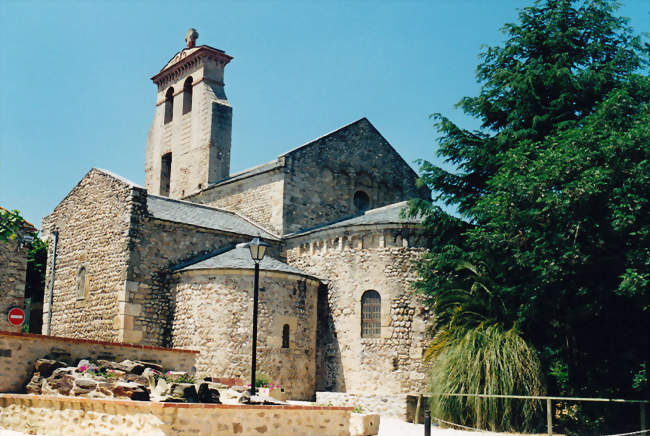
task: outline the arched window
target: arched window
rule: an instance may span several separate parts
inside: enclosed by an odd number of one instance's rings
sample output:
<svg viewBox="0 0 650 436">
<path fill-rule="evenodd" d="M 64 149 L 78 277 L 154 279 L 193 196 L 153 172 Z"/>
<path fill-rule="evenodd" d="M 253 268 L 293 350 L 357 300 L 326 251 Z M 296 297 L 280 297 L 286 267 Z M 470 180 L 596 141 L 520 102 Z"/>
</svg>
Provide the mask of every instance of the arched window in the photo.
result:
<svg viewBox="0 0 650 436">
<path fill-rule="evenodd" d="M 369 205 L 370 201 L 368 196 L 365 192 L 361 191 L 357 191 L 354 195 L 354 200 L 353 198 L 355 208 L 358 212 L 362 212 L 366 211 L 369 207 Z"/>
<path fill-rule="evenodd" d="M 83 299 L 85 298 L 86 294 L 86 269 L 83 265 L 79 270 L 78 272 L 77 283 L 77 294 L 76 296 L 78 300 Z"/>
<path fill-rule="evenodd" d="M 379 292 L 372 290 L 368 290 L 362 295 L 361 304 L 361 338 L 379 338 L 381 331 L 381 298 Z"/>
<path fill-rule="evenodd" d="M 183 88 L 183 108 L 182 113 L 185 114 L 191 112 L 192 108 L 192 100 L 193 78 L 190 76 L 185 80 Z"/>
<path fill-rule="evenodd" d="M 173 117 L 173 106 L 174 90 L 171 86 L 167 91 L 165 95 L 164 112 L 164 124 L 171 122 Z"/>
<path fill-rule="evenodd" d="M 282 348 L 290 348 L 289 343 L 290 345 L 290 327 L 287 323 L 283 325 L 282 336 Z"/>
<path fill-rule="evenodd" d="M 171 152 L 163 155 L 161 159 L 160 187 L 160 195 L 165 196 L 169 196 L 170 190 L 171 176 L 172 154 Z"/>
</svg>

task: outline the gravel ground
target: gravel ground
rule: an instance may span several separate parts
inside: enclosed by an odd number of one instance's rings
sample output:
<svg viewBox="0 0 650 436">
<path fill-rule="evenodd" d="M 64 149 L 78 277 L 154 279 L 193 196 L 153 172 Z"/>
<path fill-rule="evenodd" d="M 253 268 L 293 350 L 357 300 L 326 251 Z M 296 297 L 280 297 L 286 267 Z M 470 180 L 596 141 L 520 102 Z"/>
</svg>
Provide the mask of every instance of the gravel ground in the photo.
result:
<svg viewBox="0 0 650 436">
<path fill-rule="evenodd" d="M 379 436 L 424 436 L 424 425 L 408 423 L 395 418 L 390 418 L 381 416 L 380 423 Z M 504 433 L 482 432 L 469 431 L 448 429 L 444 429 L 433 426 L 431 429 L 431 436 L 459 436 L 472 434 L 476 436 L 478 434 L 482 436 L 487 435 L 504 435 Z"/>
</svg>

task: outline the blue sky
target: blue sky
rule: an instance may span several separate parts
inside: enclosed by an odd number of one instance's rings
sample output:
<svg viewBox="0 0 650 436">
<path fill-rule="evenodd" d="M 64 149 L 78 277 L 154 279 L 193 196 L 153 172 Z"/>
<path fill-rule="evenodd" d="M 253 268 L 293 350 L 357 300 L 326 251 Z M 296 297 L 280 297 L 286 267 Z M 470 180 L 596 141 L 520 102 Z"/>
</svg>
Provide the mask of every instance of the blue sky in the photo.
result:
<svg viewBox="0 0 650 436">
<path fill-rule="evenodd" d="M 286 151 L 364 116 L 368 118 L 410 164 L 419 157 L 435 161 L 435 132 L 427 115 L 440 111 L 467 128 L 478 125 L 452 106 L 464 95 L 475 95 L 479 89 L 473 76 L 482 44 L 499 44 L 502 24 L 516 19 L 517 9 L 531 2 L 506 0 L 482 1 L 350 1 L 346 2 L 288 1 L 197 1 L 189 2 L 141 1 L 27 1 L 3 0 L 0 7 L 0 206 L 18 210 L 39 228 L 42 220 L 92 167 L 105 168 L 143 185 L 146 135 L 153 117 L 156 89 L 149 79 L 183 46 L 186 29 L 194 26 L 200 34 L 197 43 L 222 49 L 235 58 L 226 68 L 226 92 L 234 110 L 231 173 L 271 160 Z M 627 0 L 620 11 L 637 32 L 650 29 L 650 7 L 646 0 Z"/>
</svg>

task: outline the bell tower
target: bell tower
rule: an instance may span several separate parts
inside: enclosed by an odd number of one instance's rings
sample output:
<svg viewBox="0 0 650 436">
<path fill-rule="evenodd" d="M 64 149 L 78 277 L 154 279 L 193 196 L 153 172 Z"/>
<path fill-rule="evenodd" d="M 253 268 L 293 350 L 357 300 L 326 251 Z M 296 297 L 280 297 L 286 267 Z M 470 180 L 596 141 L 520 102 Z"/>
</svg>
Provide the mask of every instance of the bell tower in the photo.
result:
<svg viewBox="0 0 650 436">
<path fill-rule="evenodd" d="M 154 119 L 147 138 L 145 170 L 145 184 L 149 193 L 177 198 L 182 198 L 205 188 L 208 184 L 227 178 L 229 174 L 232 121 L 232 110 L 224 90 L 224 68 L 232 58 L 223 51 L 205 45 L 195 46 L 198 33 L 195 29 L 189 29 L 186 38 L 186 47 L 179 52 L 151 79 L 157 86 L 157 98 Z"/>
</svg>

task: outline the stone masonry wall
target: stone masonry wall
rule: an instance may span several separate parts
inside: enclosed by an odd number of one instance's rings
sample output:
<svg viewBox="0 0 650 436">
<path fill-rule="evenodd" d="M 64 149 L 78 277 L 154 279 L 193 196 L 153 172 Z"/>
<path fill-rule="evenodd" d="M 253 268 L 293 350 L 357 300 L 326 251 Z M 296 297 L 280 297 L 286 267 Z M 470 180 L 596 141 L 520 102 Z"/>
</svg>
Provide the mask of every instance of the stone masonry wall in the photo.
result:
<svg viewBox="0 0 650 436">
<path fill-rule="evenodd" d="M 180 198 L 205 188 L 208 184 L 227 178 L 229 174 L 232 121 L 232 109 L 227 100 L 223 85 L 223 60 L 205 56 L 186 64 L 184 70 L 158 90 L 155 114 L 147 139 L 145 174 L 147 190 L 151 193 L 159 195 L 161 179 L 161 159 L 164 154 L 172 152 L 169 197 Z M 193 78 L 192 110 L 183 115 L 183 85 L 188 76 Z M 173 117 L 170 122 L 164 124 L 165 102 L 165 94 L 170 87 L 174 88 Z"/>
<path fill-rule="evenodd" d="M 128 279 L 124 293 L 120 295 L 120 300 L 125 328 L 125 334 L 120 340 L 126 342 L 162 346 L 170 346 L 172 321 L 175 302 L 169 288 L 167 271 L 169 267 L 210 251 L 241 242 L 249 242 L 250 236 L 229 234 L 213 230 L 198 228 L 178 223 L 152 219 L 143 215 L 144 211 L 138 211 L 139 219 L 135 227 Z"/>
<path fill-rule="evenodd" d="M 0 330 L 16 331 L 20 331 L 22 327 L 16 327 L 8 323 L 7 313 L 10 308 L 14 306 L 20 307 L 24 309 L 24 302 L 27 264 L 27 259 L 29 248 L 26 244 L 22 244 L 18 239 L 7 241 L 0 241 Z"/>
<path fill-rule="evenodd" d="M 200 376 L 232 377 L 250 380 L 253 294 L 253 270 L 197 270 L 178 274 L 175 289 L 176 306 L 173 329 L 173 347 L 201 350 L 196 370 Z M 317 283 L 311 280 L 281 273 L 260 271 L 260 287 L 258 317 L 257 373 L 265 373 L 284 388 L 292 399 L 313 400 L 315 392 L 315 363 Z M 286 323 L 290 329 L 290 348 L 282 348 L 282 330 Z"/>
<path fill-rule="evenodd" d="M 425 189 L 421 191 L 415 188 L 416 174 L 365 118 L 285 155 L 284 220 L 283 234 L 287 234 L 359 213 L 354 204 L 354 196 L 357 191 L 364 191 L 369 197 L 369 209 L 375 208 L 421 196 L 430 199 L 430 193 Z"/>
<path fill-rule="evenodd" d="M 337 232 L 329 230 L 287 240 L 287 263 L 311 274 L 328 279 L 327 287 L 319 293 L 319 308 L 317 372 L 317 391 L 333 391 L 384 395 L 424 391 L 426 368 L 422 358 L 426 342 L 425 329 L 430 316 L 419 296 L 409 286 L 417 278 L 413 263 L 425 250 L 417 247 L 419 233 L 410 229 L 370 227 L 341 229 Z M 381 338 L 361 338 L 361 297 L 366 290 L 375 290 L 381 295 Z"/>
<path fill-rule="evenodd" d="M 266 406 L 202 404 L 154 403 L 149 402 L 105 400 L 99 399 L 0 394 L 0 428 L 32 434 L 95 436 L 121 436 L 144 435 L 152 436 L 175 435 L 208 436 L 255 435 L 276 436 L 311 436 L 315 435 L 350 436 L 349 424 L 351 408 L 338 407 L 290 406 Z"/>
<path fill-rule="evenodd" d="M 282 231 L 283 193 L 284 181 L 281 169 L 274 170 L 230 182 L 226 182 L 207 189 L 196 195 L 185 199 L 191 201 L 225 209 L 239 213 L 274 233 L 279 235 Z"/>
<path fill-rule="evenodd" d="M 9 333 L 0 331 L 0 367 L 4 369 L 0 373 L 0 392 L 24 392 L 25 385 L 30 380 L 34 370 L 35 360 L 54 353 L 64 360 L 78 360 L 84 358 L 114 360 L 144 360 L 159 363 L 166 369 L 170 368 L 179 371 L 190 371 L 195 367 L 197 352 L 185 350 L 178 350 L 128 345 L 114 343 L 65 338 L 32 334 Z"/>
<path fill-rule="evenodd" d="M 118 341 L 119 326 L 117 322 L 118 308 L 118 292 L 123 289 L 126 278 L 129 255 L 129 235 L 132 209 L 138 193 L 136 188 L 100 170 L 92 169 L 56 208 L 52 213 L 43 219 L 43 237 L 49 239 L 46 285 L 47 291 L 52 276 L 51 263 L 53 253 L 52 232 L 56 230 L 59 234 L 56 257 L 56 270 L 54 276 L 54 293 L 52 311 L 52 335 L 110 341 Z M 81 283 L 86 290 L 82 298 L 78 298 L 79 272 L 82 267 L 86 270 L 85 283 Z M 48 313 L 50 309 L 46 295 L 43 311 L 43 331 L 47 331 Z"/>
</svg>

